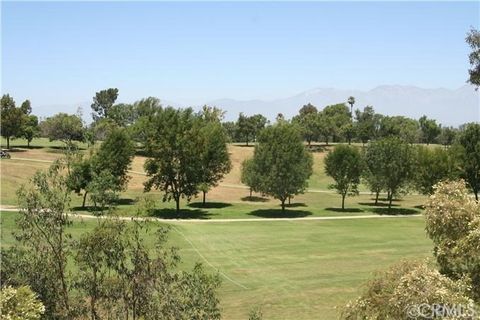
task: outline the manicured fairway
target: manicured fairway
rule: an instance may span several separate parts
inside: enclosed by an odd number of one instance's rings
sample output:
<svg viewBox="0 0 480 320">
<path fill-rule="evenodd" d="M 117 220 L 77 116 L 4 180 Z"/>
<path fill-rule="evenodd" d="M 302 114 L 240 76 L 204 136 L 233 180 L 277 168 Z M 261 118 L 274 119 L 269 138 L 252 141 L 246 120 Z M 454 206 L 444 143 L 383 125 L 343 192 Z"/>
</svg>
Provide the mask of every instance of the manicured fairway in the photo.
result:
<svg viewBox="0 0 480 320">
<path fill-rule="evenodd" d="M 171 219 L 170 244 L 179 247 L 183 261 L 180 268 L 191 268 L 197 262 L 202 262 L 210 272 L 219 272 L 223 280 L 219 293 L 224 319 L 247 319 L 248 311 L 258 305 L 263 311 L 265 319 L 335 319 L 338 315 L 338 308 L 358 294 L 362 283 L 371 278 L 373 271 L 381 270 L 403 258 L 423 258 L 431 256 L 431 242 L 425 237 L 423 217 L 406 217 L 419 211 L 426 198 L 422 196 L 411 195 L 395 202 L 395 213 L 405 216 L 394 218 L 306 221 L 261 221 L 265 218 L 336 216 L 386 214 L 385 204 L 375 207 L 369 193 L 347 198 L 345 211 L 339 210 L 341 197 L 327 189 L 331 179 L 324 174 L 323 159 L 325 152 L 314 152 L 314 173 L 310 180 L 311 192 L 295 197 L 285 213 L 280 212 L 278 201 L 254 193 L 254 198 L 248 198 L 248 189 L 240 184 L 240 172 L 241 162 L 252 155 L 254 149 L 230 144 L 229 149 L 233 168 L 217 188 L 208 193 L 206 208 L 196 198 L 190 203 L 182 202 L 182 218 L 213 219 L 258 219 L 253 222 L 179 222 Z M 33 145 L 46 148 L 18 149 L 12 153 L 12 159 L 0 161 L 1 169 L 1 204 L 16 206 L 15 190 L 32 176 L 37 169 L 47 169 L 51 161 L 61 156 L 60 144 L 38 140 Z M 122 195 L 117 208 L 119 214 L 128 216 L 135 214 L 137 206 L 145 195 L 155 200 L 154 216 L 162 218 L 176 218 L 172 203 L 161 203 L 162 192 L 155 191 L 147 194 L 143 193 L 143 183 L 146 177 L 142 174 L 144 157 L 136 156 L 132 164 L 131 179 L 127 190 Z M 2 216 L 2 229 L 1 244 L 4 249 L 15 242 L 10 232 L 15 229 L 14 218 L 16 213 L 4 212 Z M 75 238 L 98 223 L 93 219 L 77 220 L 69 229 Z M 78 207 L 81 203 L 81 196 L 72 194 L 72 205 L 77 213 L 86 213 Z"/>
<path fill-rule="evenodd" d="M 213 272 L 220 272 L 223 280 L 220 296 L 224 319 L 246 319 L 249 309 L 256 305 L 261 306 L 266 319 L 334 319 L 339 312 L 334 307 L 343 305 L 357 294 L 361 284 L 371 277 L 374 270 L 380 270 L 404 258 L 425 258 L 431 255 L 431 244 L 424 233 L 424 221 L 422 217 L 404 217 L 404 218 L 316 221 L 266 221 L 250 222 L 200 223 L 174 222 L 170 237 L 171 243 L 179 248 L 183 259 L 182 268 L 191 268 L 195 262 L 202 262 Z M 2 247 L 13 243 L 9 232 L 14 228 L 13 219 L 15 213 L 3 212 L 2 217 Z M 75 237 L 95 224 L 94 220 L 74 223 L 71 230 Z"/>
</svg>

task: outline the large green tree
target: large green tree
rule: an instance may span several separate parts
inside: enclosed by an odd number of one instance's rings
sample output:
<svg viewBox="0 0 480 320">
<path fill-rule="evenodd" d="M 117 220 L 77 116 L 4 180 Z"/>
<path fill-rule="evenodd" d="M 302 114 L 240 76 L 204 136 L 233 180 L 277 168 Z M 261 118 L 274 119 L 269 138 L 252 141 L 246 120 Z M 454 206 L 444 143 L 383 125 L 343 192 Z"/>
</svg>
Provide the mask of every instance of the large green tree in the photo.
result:
<svg viewBox="0 0 480 320">
<path fill-rule="evenodd" d="M 480 86 L 480 33 L 477 29 L 473 29 L 467 34 L 466 41 L 472 49 L 472 51 L 469 56 L 469 60 L 471 67 L 469 71 L 469 82 L 474 85 L 478 87 Z"/>
<path fill-rule="evenodd" d="M 405 191 L 412 178 L 414 166 L 414 154 L 411 146 L 399 138 L 386 138 L 370 143 L 366 149 L 367 167 L 374 166 L 368 170 L 375 175 L 375 180 L 387 193 L 388 207 L 391 208 L 393 198 Z M 369 162 L 374 159 L 374 163 Z"/>
<path fill-rule="evenodd" d="M 267 120 L 264 116 L 260 114 L 256 114 L 252 116 L 246 116 L 241 112 L 237 121 L 237 133 L 240 139 L 241 138 L 244 142 L 245 140 L 247 147 L 250 141 L 255 141 L 259 132 L 266 126 Z"/>
<path fill-rule="evenodd" d="M 309 104 L 305 105 L 299 110 L 299 114 L 293 117 L 292 122 L 296 124 L 300 127 L 302 134 L 304 138 L 307 142 L 310 147 L 311 142 L 317 140 L 319 135 L 319 126 L 320 124 L 318 118 L 318 111 L 316 107 L 309 103 Z"/>
<path fill-rule="evenodd" d="M 419 120 L 420 129 L 421 131 L 422 141 L 428 145 L 429 144 L 434 142 L 441 132 L 441 126 L 437 124 L 435 120 L 432 119 L 428 119 L 424 114 Z"/>
<path fill-rule="evenodd" d="M 110 111 L 118 97 L 118 88 L 110 88 L 108 89 L 97 92 L 93 98 L 93 103 L 90 105 L 93 111 L 92 115 L 95 120 L 103 118 L 108 118 Z"/>
<path fill-rule="evenodd" d="M 102 142 L 98 149 L 94 150 L 90 156 L 85 156 L 79 155 L 73 160 L 71 164 L 67 181 L 68 186 L 73 192 L 80 193 L 83 189 L 83 198 L 82 207 L 85 207 L 86 199 L 88 193 L 95 206 L 99 205 L 102 210 L 107 205 L 113 203 L 120 191 L 125 190 L 129 179 L 128 173 L 135 151 L 134 145 L 126 129 L 118 128 L 111 131 L 106 137 L 105 141 Z"/>
<path fill-rule="evenodd" d="M 419 140 L 419 126 L 418 121 L 406 117 L 400 116 L 383 116 L 380 121 L 379 126 L 379 130 L 378 134 L 380 138 L 397 137 L 401 139 L 406 142 L 413 144 Z"/>
<path fill-rule="evenodd" d="M 59 113 L 41 122 L 40 126 L 43 134 L 51 140 L 49 141 L 58 140 L 64 142 L 68 146 L 72 145 L 73 141 L 84 141 L 84 133 L 85 131 L 82 120 L 78 115 L 72 115 L 64 113 Z"/>
<path fill-rule="evenodd" d="M 22 131 L 22 135 L 27 141 L 27 146 L 30 147 L 30 144 L 33 139 L 34 138 L 39 136 L 40 134 L 40 129 L 38 120 L 37 116 L 33 115 L 27 115 L 25 119 L 24 125 Z"/>
<path fill-rule="evenodd" d="M 192 109 L 175 109 L 169 107 L 151 118 L 148 124 L 148 136 L 145 143 L 146 152 L 151 157 L 146 160 L 144 167 L 148 177 L 145 183 L 145 191 L 149 191 L 154 188 L 164 191 L 163 201 L 175 200 L 177 215 L 180 211 L 180 201 L 183 197 L 189 200 L 200 192 L 198 188 L 203 181 L 202 173 L 203 163 L 201 158 L 202 138 L 201 134 L 202 120 L 194 114 Z"/>
<path fill-rule="evenodd" d="M 478 201 L 478 194 L 480 190 L 480 124 L 476 123 L 469 123 L 460 134 L 458 140 L 460 146 L 454 149 L 458 152 L 461 174 L 475 195 L 476 200 Z"/>
<path fill-rule="evenodd" d="M 351 123 L 351 115 L 348 107 L 343 103 L 339 104 L 331 105 L 325 107 L 320 113 L 319 122 L 320 120 L 320 130 L 325 139 L 328 145 L 328 139 L 331 138 L 335 143 L 341 135 L 344 126 Z"/>
<path fill-rule="evenodd" d="M 206 194 L 211 188 L 216 186 L 221 179 L 231 170 L 231 163 L 227 146 L 227 137 L 218 119 L 213 121 L 204 120 L 205 123 L 200 130 L 201 146 L 199 155 L 201 163 L 201 178 L 200 189 L 203 194 L 202 201 L 205 205 L 206 198 Z"/>
<path fill-rule="evenodd" d="M 254 151 L 253 162 L 253 169 L 259 180 L 258 191 L 271 196 L 281 201 L 282 212 L 285 210 L 285 201 L 297 194 L 303 193 L 308 184 L 307 181 L 312 173 L 312 167 L 313 163 L 312 156 L 306 149 L 302 142 L 301 136 L 296 126 L 285 122 L 281 122 L 277 124 L 266 128 L 261 133 Z"/>
<path fill-rule="evenodd" d="M 260 184 L 259 178 L 256 174 L 254 170 L 255 170 L 254 165 L 253 158 L 249 158 L 251 159 L 247 159 L 242 162 L 241 171 L 241 182 L 249 187 L 249 193 L 250 199 L 252 196 L 252 192 L 254 191 L 258 191 L 259 189 L 259 182 Z"/>
<path fill-rule="evenodd" d="M 379 124 L 379 115 L 375 113 L 373 106 L 367 106 L 361 111 L 357 109 L 355 113 L 356 122 L 354 124 L 355 131 L 357 136 L 363 144 L 364 144 L 371 140 L 375 138 L 376 134 Z"/>
<path fill-rule="evenodd" d="M 422 146 L 417 146 L 415 150 L 415 166 L 414 170 L 415 172 L 412 177 L 416 189 L 421 193 L 427 195 L 432 194 L 434 185 L 443 180 L 456 178 L 458 174 L 456 157 L 452 149 L 445 149 L 437 147 L 433 148 Z"/>
<path fill-rule="evenodd" d="M 10 138 L 20 137 L 22 134 L 22 129 L 26 119 L 26 115 L 21 108 L 16 107 L 14 99 L 10 95 L 6 94 L 1 97 L 0 103 L 0 108 L 1 118 L 0 131 L 2 136 L 6 139 L 7 143 L 7 149 L 11 148 L 10 147 Z"/>
<path fill-rule="evenodd" d="M 357 148 L 355 147 L 344 145 L 339 145 L 334 148 L 334 150 L 329 152 L 325 158 L 325 170 L 326 174 L 334 179 L 334 183 L 329 186 L 331 188 L 336 190 L 342 197 L 342 209 L 345 208 L 344 204 L 346 195 L 357 195 L 363 168 L 363 160 L 361 154 Z"/>
</svg>

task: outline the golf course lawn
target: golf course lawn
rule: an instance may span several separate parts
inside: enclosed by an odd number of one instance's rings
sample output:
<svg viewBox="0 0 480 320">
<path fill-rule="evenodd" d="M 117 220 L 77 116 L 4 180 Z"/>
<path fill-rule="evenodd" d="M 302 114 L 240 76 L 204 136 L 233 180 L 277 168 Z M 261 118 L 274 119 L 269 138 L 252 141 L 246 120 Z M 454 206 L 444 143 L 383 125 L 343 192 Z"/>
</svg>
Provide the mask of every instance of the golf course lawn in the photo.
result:
<svg viewBox="0 0 480 320">
<path fill-rule="evenodd" d="M 408 195 L 394 201 L 392 211 L 388 212 L 384 199 L 375 207 L 372 197 L 362 185 L 360 195 L 346 198 L 346 210 L 340 210 L 341 197 L 327 188 L 333 179 L 325 175 L 323 161 L 326 151 L 314 152 L 314 170 L 309 182 L 309 189 L 305 194 L 295 196 L 285 212 L 280 211 L 279 201 L 254 193 L 250 199 L 248 188 L 240 183 L 241 162 L 252 156 L 253 148 L 230 144 L 229 151 L 233 168 L 220 184 L 207 194 L 207 202 L 204 206 L 199 198 L 181 202 L 182 212 L 178 216 L 174 210 L 174 203 L 162 202 L 163 193 L 159 191 L 143 193 L 143 183 L 146 179 L 143 170 L 144 157 L 137 155 L 133 161 L 127 190 L 121 194 L 116 206 L 117 215 L 134 216 L 146 197 L 154 201 L 154 209 L 147 214 L 160 218 L 175 218 L 162 222 L 171 226 L 169 243 L 179 248 L 182 262 L 178 268 L 189 269 L 201 261 L 210 272 L 218 272 L 222 279 L 219 295 L 223 319 L 247 319 L 251 308 L 260 307 L 266 319 L 333 319 L 338 317 L 340 308 L 360 293 L 362 286 L 374 273 L 405 258 L 423 259 L 431 256 L 432 244 L 425 234 L 423 217 L 410 215 L 421 213 L 426 196 Z M 62 156 L 61 144 L 36 138 L 32 144 L 33 148 L 26 148 L 22 140 L 14 140 L 11 159 L 1 161 L 1 203 L 4 208 L 17 206 L 16 190 L 38 170 L 46 170 L 54 160 Z M 1 247 L 5 248 L 14 244 L 15 212 L 3 212 L 1 218 Z M 267 218 L 284 218 L 357 216 L 374 214 L 378 216 L 390 214 L 386 217 L 336 220 L 295 220 L 281 221 L 261 220 Z M 68 231 L 76 238 L 94 227 L 97 220 L 77 218 Z M 74 213 L 85 214 L 92 213 L 81 207 L 82 195 L 72 194 L 71 208 Z M 234 221 L 242 218 L 255 219 L 259 221 Z M 146 235 L 148 242 L 153 244 L 153 237 Z M 208 219 L 229 219 L 220 222 Z M 192 217 L 203 221 L 189 221 Z M 187 219 L 180 222 L 176 218 Z"/>
<path fill-rule="evenodd" d="M 202 262 L 209 271 L 221 273 L 222 283 L 219 294 L 224 319 L 247 319 L 249 310 L 256 305 L 263 311 L 265 319 L 330 319 L 337 318 L 341 306 L 359 294 L 362 284 L 372 277 L 373 273 L 405 258 L 423 259 L 431 256 L 432 245 L 425 235 L 423 217 L 396 217 L 390 218 L 334 220 L 229 222 L 171 222 L 170 244 L 179 248 L 182 261 L 180 268 L 190 268 L 197 262 Z M 9 247 L 14 241 L 10 231 L 15 229 L 14 221 L 16 213 L 2 212 L 2 247 Z M 98 223 L 94 219 L 77 220 L 69 229 L 75 238 Z"/>
</svg>

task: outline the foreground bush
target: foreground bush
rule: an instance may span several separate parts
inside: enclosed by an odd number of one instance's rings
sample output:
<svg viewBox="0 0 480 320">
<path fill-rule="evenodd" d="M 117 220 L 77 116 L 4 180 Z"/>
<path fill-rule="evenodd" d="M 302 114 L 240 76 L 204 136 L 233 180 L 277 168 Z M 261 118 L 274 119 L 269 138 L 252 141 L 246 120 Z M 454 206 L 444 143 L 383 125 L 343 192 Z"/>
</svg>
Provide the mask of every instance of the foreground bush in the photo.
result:
<svg viewBox="0 0 480 320">
<path fill-rule="evenodd" d="M 468 297 L 470 288 L 465 282 L 452 280 L 430 267 L 426 263 L 418 262 L 404 261 L 379 274 L 372 280 L 368 283 L 364 292 L 361 296 L 347 305 L 342 314 L 341 318 L 346 320 L 367 319 L 383 320 L 384 319 L 416 319 L 416 317 L 412 317 L 409 311 L 416 311 L 414 307 L 423 304 L 456 305 L 469 306 L 473 306 L 473 301 Z"/>
<path fill-rule="evenodd" d="M 0 295 L 0 310 L 1 318 L 5 320 L 34 320 L 39 319 L 46 309 L 37 298 L 34 292 L 32 292 L 30 288 L 24 286 L 16 288 L 9 286 L 2 288 Z"/>
</svg>

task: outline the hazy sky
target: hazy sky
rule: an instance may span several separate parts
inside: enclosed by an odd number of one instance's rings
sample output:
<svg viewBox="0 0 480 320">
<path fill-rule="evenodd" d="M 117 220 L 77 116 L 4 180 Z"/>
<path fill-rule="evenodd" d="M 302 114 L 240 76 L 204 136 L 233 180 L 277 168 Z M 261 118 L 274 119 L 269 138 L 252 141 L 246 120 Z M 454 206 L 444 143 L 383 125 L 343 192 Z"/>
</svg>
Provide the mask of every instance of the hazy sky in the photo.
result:
<svg viewBox="0 0 480 320">
<path fill-rule="evenodd" d="M 199 103 L 218 98 L 253 99 L 281 98 L 316 87 L 333 87 L 351 89 L 368 89 L 385 84 L 401 84 L 432 88 L 437 87 L 456 88 L 464 85 L 467 78 L 469 49 L 464 40 L 468 29 L 479 26 L 479 2 L 404 2 L 400 3 L 382 2 L 229 3 L 103 2 L 50 2 L 46 3 L 2 2 L 2 93 L 11 93 L 18 102 L 29 97 L 34 105 L 57 105 L 89 101 L 96 91 L 109 87 L 119 87 L 121 102 L 129 102 L 147 96 L 155 96 L 183 103 Z"/>
</svg>

